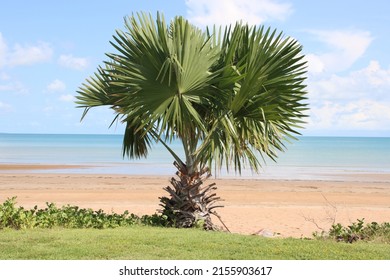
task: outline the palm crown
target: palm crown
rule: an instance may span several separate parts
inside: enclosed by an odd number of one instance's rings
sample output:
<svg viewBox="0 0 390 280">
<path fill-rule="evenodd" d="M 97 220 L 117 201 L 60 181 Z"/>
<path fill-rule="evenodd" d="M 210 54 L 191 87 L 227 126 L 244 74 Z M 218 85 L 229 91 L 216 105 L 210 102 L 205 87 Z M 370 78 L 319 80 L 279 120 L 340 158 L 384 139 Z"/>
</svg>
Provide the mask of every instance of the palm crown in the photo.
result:
<svg viewBox="0 0 390 280">
<path fill-rule="evenodd" d="M 284 148 L 283 141 L 298 133 L 295 129 L 300 126 L 306 109 L 305 98 L 305 64 L 299 43 L 291 38 L 284 38 L 282 33 L 262 27 L 253 27 L 240 23 L 225 28 L 200 30 L 181 17 L 175 17 L 168 26 L 160 13 L 155 21 L 150 15 L 142 13 L 125 19 L 125 31 L 117 30 L 111 43 L 118 53 L 107 54 L 108 59 L 91 78 L 87 79 L 78 92 L 78 105 L 85 108 L 84 116 L 91 107 L 109 105 L 116 113 L 116 117 L 126 124 L 123 143 L 123 154 L 133 158 L 146 157 L 154 142 L 161 142 L 169 151 L 175 159 L 181 174 L 185 173 L 190 178 L 187 183 L 192 187 L 194 178 L 214 163 L 219 168 L 224 165 L 229 169 L 231 165 L 240 173 L 245 163 L 258 172 L 261 159 L 265 156 L 275 159 L 278 151 Z M 185 157 L 184 161 L 168 146 L 173 139 L 182 140 Z"/>
</svg>

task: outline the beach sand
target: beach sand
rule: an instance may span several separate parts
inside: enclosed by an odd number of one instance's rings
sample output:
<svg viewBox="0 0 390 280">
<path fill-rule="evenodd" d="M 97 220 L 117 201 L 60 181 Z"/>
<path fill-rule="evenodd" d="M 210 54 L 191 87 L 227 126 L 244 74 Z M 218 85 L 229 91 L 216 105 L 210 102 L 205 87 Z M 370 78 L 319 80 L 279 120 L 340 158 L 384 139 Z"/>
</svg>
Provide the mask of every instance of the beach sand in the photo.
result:
<svg viewBox="0 0 390 280">
<path fill-rule="evenodd" d="M 215 182 L 217 187 L 217 193 L 223 200 L 224 208 L 217 208 L 218 213 L 231 232 L 243 234 L 252 234 L 261 230 L 265 230 L 280 234 L 283 237 L 311 237 L 314 231 L 328 230 L 333 222 L 339 222 L 346 225 L 364 217 L 367 222 L 374 221 L 379 222 L 390 221 L 390 174 L 365 175 L 365 181 L 357 175 L 346 180 L 328 181 L 302 181 L 235 179 L 209 179 L 207 183 Z M 44 207 L 46 202 L 53 202 L 58 206 L 69 204 L 87 208 L 98 209 L 120 213 L 127 210 L 138 215 L 155 213 L 159 207 L 159 197 L 167 194 L 162 188 L 169 185 L 170 176 L 137 176 L 113 175 L 49 173 L 44 170 L 74 168 L 74 166 L 23 165 L 15 166 L 2 164 L 0 168 L 0 203 L 4 202 L 8 198 L 16 196 L 18 205 L 30 208 L 35 206 Z M 34 173 L 39 169 L 41 173 Z M 217 218 L 215 223 L 220 224 Z"/>
</svg>

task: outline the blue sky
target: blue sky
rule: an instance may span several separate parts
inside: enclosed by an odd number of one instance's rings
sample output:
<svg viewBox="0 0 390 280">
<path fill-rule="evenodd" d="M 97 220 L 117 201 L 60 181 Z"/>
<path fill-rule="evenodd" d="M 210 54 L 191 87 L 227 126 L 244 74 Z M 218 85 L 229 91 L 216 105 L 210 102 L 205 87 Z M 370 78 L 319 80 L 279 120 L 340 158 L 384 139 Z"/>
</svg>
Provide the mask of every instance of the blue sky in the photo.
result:
<svg viewBox="0 0 390 280">
<path fill-rule="evenodd" d="M 42 0 L 30 1 L 13 0 L 3 3 L 0 12 L 0 132 L 19 133 L 124 133 L 121 124 L 108 129 L 114 115 L 108 108 L 99 108 L 91 111 L 80 124 L 81 109 L 77 109 L 73 99 L 78 88 L 85 79 L 92 75 L 96 68 L 105 58 L 105 53 L 113 51 L 109 43 L 116 29 L 123 29 L 123 17 L 141 11 L 151 12 L 154 16 L 160 10 L 168 20 L 177 15 L 186 16 L 193 24 L 203 27 L 207 25 L 233 23 L 237 20 L 243 20 L 251 24 L 271 26 L 298 40 L 303 46 L 309 67 L 307 80 L 310 110 L 306 128 L 302 131 L 303 135 L 348 136 L 390 136 L 390 16 L 390 1 L 384 0 L 363 1 L 357 0 L 325 1 L 281 0 L 184 0 L 163 1 L 159 0 L 141 1 L 120 0 L 46 1 Z"/>
</svg>

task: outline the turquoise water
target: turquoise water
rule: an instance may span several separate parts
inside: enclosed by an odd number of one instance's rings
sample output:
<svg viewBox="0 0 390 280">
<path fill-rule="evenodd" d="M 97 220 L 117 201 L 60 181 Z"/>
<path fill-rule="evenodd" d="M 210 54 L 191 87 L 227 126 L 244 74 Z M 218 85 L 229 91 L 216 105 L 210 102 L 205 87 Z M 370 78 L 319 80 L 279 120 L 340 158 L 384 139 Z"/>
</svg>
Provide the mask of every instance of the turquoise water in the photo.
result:
<svg viewBox="0 0 390 280">
<path fill-rule="evenodd" d="M 25 164 L 57 164 L 82 165 L 86 167 L 73 169 L 36 171 L 34 172 L 89 173 L 165 175 L 173 175 L 175 170 L 172 165 L 173 159 L 162 145 L 155 145 L 147 159 L 131 160 L 122 157 L 122 135 L 76 135 L 32 134 L 0 134 L 0 163 Z M 248 178 L 281 179 L 326 179 L 353 174 L 369 174 L 373 173 L 390 174 L 390 138 L 329 137 L 300 137 L 299 140 L 286 145 L 288 150 L 284 153 L 280 153 L 277 163 L 268 160 L 260 174 L 254 174 L 249 170 L 244 170 L 242 177 Z M 217 172 L 219 177 L 238 177 L 234 172 L 228 173 L 224 170 Z M 179 154 L 183 155 L 180 143 L 173 143 L 171 147 Z"/>
</svg>

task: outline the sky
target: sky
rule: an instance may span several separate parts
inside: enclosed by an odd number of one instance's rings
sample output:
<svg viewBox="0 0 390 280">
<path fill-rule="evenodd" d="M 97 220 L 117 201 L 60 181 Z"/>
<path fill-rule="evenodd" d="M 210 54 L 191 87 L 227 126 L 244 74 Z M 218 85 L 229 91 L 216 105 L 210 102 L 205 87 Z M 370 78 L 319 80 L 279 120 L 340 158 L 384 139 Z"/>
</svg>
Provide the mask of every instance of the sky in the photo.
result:
<svg viewBox="0 0 390 280">
<path fill-rule="evenodd" d="M 0 11 L 0 132 L 11 133 L 63 133 L 122 134 L 124 128 L 120 123 L 108 128 L 115 115 L 109 108 L 94 108 L 81 123 L 80 119 L 83 110 L 75 106 L 75 96 L 80 86 L 106 58 L 105 53 L 114 51 L 109 42 L 116 29 L 124 29 L 124 17 L 141 11 L 148 12 L 155 16 L 158 11 L 162 12 L 167 20 L 179 15 L 186 17 L 192 23 L 202 28 L 206 26 L 233 24 L 238 20 L 254 25 L 270 26 L 299 41 L 308 64 L 307 85 L 309 108 L 307 122 L 301 133 L 305 136 L 371 136 L 390 137 L 390 1 L 386 0 L 329 0 L 325 1 L 283 0 L 146 0 L 142 1 L 110 0 L 57 1 L 43 0 L 28 1 L 15 0 L 2 3 Z"/>
</svg>

